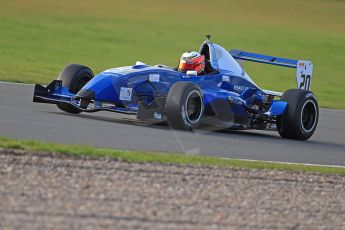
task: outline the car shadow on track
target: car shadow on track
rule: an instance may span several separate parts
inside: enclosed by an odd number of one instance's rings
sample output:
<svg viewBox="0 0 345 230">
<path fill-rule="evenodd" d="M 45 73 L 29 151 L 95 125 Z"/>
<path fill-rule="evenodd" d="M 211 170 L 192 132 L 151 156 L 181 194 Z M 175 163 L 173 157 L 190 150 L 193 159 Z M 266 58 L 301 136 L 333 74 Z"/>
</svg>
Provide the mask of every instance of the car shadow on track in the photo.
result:
<svg viewBox="0 0 345 230">
<path fill-rule="evenodd" d="M 136 126 L 140 126 L 164 130 L 172 130 L 166 122 L 162 122 L 158 123 L 143 121 L 137 120 L 133 115 L 133 118 L 123 117 L 109 117 L 97 115 L 87 114 L 69 114 L 64 112 L 60 112 L 44 111 L 47 113 L 64 116 L 68 116 L 99 121 L 103 121 L 113 123 L 123 124 Z M 228 136 L 234 134 L 237 136 L 256 137 L 268 138 L 281 139 L 279 136 L 275 135 L 274 130 L 273 132 L 267 131 L 262 131 L 259 133 L 255 132 L 251 132 L 251 130 L 237 130 L 225 128 L 215 128 L 203 127 L 193 132 L 198 135 L 205 135 Z M 183 131 L 176 131 L 179 132 L 185 132 Z"/>
<path fill-rule="evenodd" d="M 134 118 L 129 118 L 123 117 L 119 118 L 113 117 L 109 117 L 96 115 L 86 114 L 71 114 L 63 112 L 62 112 L 43 111 L 46 113 L 54 114 L 57 115 L 74 117 L 99 121 L 103 121 L 113 123 L 124 124 L 138 126 L 145 126 L 154 128 L 163 129 L 169 128 L 167 124 L 163 122 L 157 123 L 147 122 L 138 120 Z"/>
<path fill-rule="evenodd" d="M 274 141 L 276 143 L 289 144 L 294 145 L 307 146 L 305 147 L 311 146 L 312 148 L 333 149 L 337 151 L 340 149 L 345 149 L 345 144 L 333 143 L 329 143 L 324 141 L 316 140 L 312 138 L 307 141 L 303 141 L 288 139 L 283 139 L 278 135 L 276 131 L 269 131 L 247 130 L 240 130 L 225 128 L 217 128 L 219 129 L 211 128 L 209 129 L 204 127 L 193 132 L 194 134 L 204 136 L 211 136 L 215 138 L 220 137 L 232 138 L 242 140 L 260 142 L 265 143 Z M 63 116 L 68 116 L 91 120 L 108 122 L 113 123 L 124 124 L 134 126 L 138 126 L 168 131 L 172 130 L 167 124 L 166 122 L 162 123 L 157 123 L 142 121 L 135 119 L 135 115 L 133 118 L 123 117 L 109 117 L 100 115 L 86 114 L 78 114 L 76 115 L 63 112 L 44 111 L 44 112 Z M 185 132 L 183 131 L 175 131 L 178 132 Z"/>
</svg>

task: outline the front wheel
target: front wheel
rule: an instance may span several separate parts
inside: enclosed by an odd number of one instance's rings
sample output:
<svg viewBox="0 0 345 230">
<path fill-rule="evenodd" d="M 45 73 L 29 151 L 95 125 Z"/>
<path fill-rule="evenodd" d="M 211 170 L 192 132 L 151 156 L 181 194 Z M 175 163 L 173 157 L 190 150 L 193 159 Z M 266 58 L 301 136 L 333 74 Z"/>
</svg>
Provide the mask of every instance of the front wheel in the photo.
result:
<svg viewBox="0 0 345 230">
<path fill-rule="evenodd" d="M 167 121 L 170 127 L 174 129 L 185 130 L 192 130 L 196 128 L 200 125 L 204 110 L 204 106 L 203 95 L 199 87 L 195 84 L 191 82 L 178 82 L 173 85 L 169 91 L 166 101 L 165 110 Z"/>
<path fill-rule="evenodd" d="M 58 77 L 58 80 L 61 80 L 64 87 L 68 88 L 71 93 L 75 94 L 89 81 L 94 77 L 94 75 L 91 69 L 85 66 L 77 64 L 69 64 L 61 71 Z M 63 111 L 74 114 L 77 114 L 81 112 L 81 110 L 71 105 L 67 104 L 57 104 L 57 107 Z"/>
<path fill-rule="evenodd" d="M 314 95 L 311 91 L 295 89 L 290 89 L 285 92 L 282 96 L 281 100 L 288 102 L 287 107 L 284 115 L 277 117 L 277 125 L 278 131 L 281 137 L 286 138 L 301 140 L 306 140 L 310 138 L 313 134 L 317 126 L 318 122 L 319 114 L 319 110 L 317 101 Z"/>
</svg>

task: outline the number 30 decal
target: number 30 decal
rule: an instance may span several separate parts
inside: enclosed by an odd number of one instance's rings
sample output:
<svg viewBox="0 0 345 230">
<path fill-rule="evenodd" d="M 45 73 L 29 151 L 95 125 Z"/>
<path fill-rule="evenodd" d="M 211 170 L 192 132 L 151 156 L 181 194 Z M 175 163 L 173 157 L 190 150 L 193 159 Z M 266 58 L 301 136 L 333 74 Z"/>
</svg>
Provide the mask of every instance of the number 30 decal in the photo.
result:
<svg viewBox="0 0 345 230">
<path fill-rule="evenodd" d="M 299 89 L 304 89 L 309 90 L 310 88 L 311 75 L 309 75 L 301 74 L 301 78 L 304 80 L 299 84 Z"/>
<path fill-rule="evenodd" d="M 296 78 L 298 86 L 299 89 L 310 90 L 312 75 L 313 66 L 311 62 L 310 61 L 306 61 L 300 60 L 297 64 Z"/>
</svg>

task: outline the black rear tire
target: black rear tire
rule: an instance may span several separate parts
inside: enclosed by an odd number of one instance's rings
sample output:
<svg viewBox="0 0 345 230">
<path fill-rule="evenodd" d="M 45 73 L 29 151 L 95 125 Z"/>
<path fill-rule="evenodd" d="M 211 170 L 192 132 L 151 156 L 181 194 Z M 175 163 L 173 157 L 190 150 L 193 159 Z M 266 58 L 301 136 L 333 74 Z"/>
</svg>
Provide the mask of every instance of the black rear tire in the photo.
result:
<svg viewBox="0 0 345 230">
<path fill-rule="evenodd" d="M 288 104 L 284 115 L 277 117 L 277 128 L 279 133 L 281 137 L 286 138 L 300 140 L 306 140 L 310 138 L 313 134 L 318 124 L 319 112 L 318 104 L 316 98 L 312 92 L 307 90 L 291 89 L 288 90 L 282 95 L 281 100 L 287 102 Z"/>
<path fill-rule="evenodd" d="M 62 81 L 62 86 L 68 88 L 71 93 L 75 94 L 88 82 L 94 77 L 92 70 L 88 67 L 78 64 L 69 64 L 61 71 L 57 79 Z M 74 107 L 74 106 L 67 104 L 57 104 L 57 107 L 62 110 L 66 112 L 74 114 L 78 114 L 83 111 L 79 109 Z"/>
<path fill-rule="evenodd" d="M 173 85 L 169 91 L 166 101 L 165 110 L 167 121 L 170 127 L 174 129 L 183 130 L 191 130 L 195 129 L 200 125 L 204 110 L 203 94 L 199 87 L 195 84 L 191 82 L 178 82 Z"/>
</svg>

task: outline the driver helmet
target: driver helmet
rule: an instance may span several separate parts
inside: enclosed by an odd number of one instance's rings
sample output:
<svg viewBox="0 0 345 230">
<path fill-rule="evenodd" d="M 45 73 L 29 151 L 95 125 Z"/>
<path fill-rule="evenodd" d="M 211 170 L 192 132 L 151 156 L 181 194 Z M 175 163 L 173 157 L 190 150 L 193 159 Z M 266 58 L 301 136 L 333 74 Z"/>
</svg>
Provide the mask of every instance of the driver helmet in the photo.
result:
<svg viewBox="0 0 345 230">
<path fill-rule="evenodd" d="M 205 66 L 205 56 L 200 54 L 199 52 L 194 51 L 191 51 L 183 53 L 180 59 L 179 68 L 178 66 L 178 71 L 183 72 L 191 71 L 195 71 L 199 74 L 203 72 L 204 72 Z"/>
</svg>

